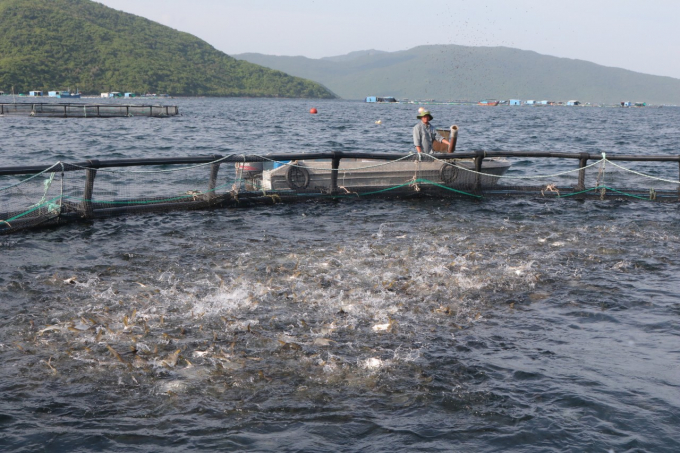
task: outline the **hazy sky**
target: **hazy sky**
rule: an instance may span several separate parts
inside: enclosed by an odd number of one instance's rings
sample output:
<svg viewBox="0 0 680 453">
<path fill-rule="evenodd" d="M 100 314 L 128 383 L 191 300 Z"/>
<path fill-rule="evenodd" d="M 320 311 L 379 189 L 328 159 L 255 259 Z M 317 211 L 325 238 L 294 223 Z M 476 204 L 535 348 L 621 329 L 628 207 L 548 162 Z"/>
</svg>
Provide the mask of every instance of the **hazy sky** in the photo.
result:
<svg viewBox="0 0 680 453">
<path fill-rule="evenodd" d="M 453 44 L 477 46 L 504 46 L 536 51 L 542 54 L 585 60 L 607 66 L 619 67 L 645 73 L 680 78 L 680 0 L 354 0 L 96 0 L 110 7 L 139 15 L 203 39 L 219 50 L 231 55 L 248 52 L 278 55 L 300 55 L 312 58 L 340 55 L 354 51 L 373 49 L 388 51 L 404 50 L 426 44 Z"/>
</svg>

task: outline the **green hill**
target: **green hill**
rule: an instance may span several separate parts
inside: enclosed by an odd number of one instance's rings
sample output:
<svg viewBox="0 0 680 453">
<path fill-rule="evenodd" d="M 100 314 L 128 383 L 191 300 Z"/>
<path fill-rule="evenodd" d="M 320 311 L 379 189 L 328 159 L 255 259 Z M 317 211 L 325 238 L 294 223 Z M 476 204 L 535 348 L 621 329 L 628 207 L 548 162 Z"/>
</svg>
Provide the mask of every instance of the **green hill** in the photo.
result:
<svg viewBox="0 0 680 453">
<path fill-rule="evenodd" d="M 121 12 L 88 0 L 0 0 L 0 89 L 8 93 L 12 86 L 17 93 L 33 90 L 59 90 L 77 87 L 82 93 L 97 93 L 110 91 L 151 92 L 178 95 L 290 97 L 330 98 L 335 97 L 330 91 L 316 83 L 232 58 L 193 36 L 137 16 Z"/>
<path fill-rule="evenodd" d="M 363 51 L 337 57 L 314 59 L 302 57 L 283 57 L 254 54 L 234 55 L 238 58 L 322 83 L 341 97 L 349 99 L 362 99 L 370 95 L 415 99 L 457 100 L 504 99 L 524 99 L 564 101 L 572 99 L 596 103 L 617 103 L 621 101 L 636 101 L 660 104 L 680 104 L 680 79 L 649 75 L 622 69 L 602 66 L 590 62 L 542 55 L 535 52 L 503 47 L 472 47 L 453 45 L 430 45 L 397 52 Z"/>
</svg>

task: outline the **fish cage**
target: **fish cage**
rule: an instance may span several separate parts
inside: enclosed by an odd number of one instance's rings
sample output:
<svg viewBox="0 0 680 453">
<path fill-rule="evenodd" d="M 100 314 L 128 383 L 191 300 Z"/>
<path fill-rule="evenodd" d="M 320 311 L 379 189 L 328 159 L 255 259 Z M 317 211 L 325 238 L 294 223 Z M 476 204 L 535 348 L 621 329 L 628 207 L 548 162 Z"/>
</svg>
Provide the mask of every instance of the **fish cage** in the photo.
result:
<svg viewBox="0 0 680 453">
<path fill-rule="evenodd" d="M 487 198 L 530 196 L 546 199 L 608 200 L 619 199 L 671 202 L 680 201 L 680 156 L 611 156 L 583 153 L 513 151 L 507 152 L 474 151 L 436 154 L 356 153 L 337 152 L 308 154 L 218 155 L 175 158 L 96 160 L 70 163 L 60 162 L 47 166 L 0 167 L 0 234 L 76 221 L 139 213 L 240 207 L 312 200 L 351 200 L 371 198 L 413 198 L 422 197 L 483 199 Z"/>
<path fill-rule="evenodd" d="M 178 106 L 147 105 L 90 104 L 79 103 L 0 103 L 0 116 L 21 116 L 67 118 L 102 118 L 125 117 L 170 117 L 179 115 Z"/>
</svg>

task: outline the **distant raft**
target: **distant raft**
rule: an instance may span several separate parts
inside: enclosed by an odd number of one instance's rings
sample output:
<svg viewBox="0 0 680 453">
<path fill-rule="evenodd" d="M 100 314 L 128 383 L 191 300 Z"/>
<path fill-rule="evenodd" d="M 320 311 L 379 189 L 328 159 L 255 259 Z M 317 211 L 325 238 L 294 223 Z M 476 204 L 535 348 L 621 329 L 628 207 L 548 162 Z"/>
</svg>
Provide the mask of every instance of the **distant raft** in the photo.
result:
<svg viewBox="0 0 680 453">
<path fill-rule="evenodd" d="M 23 102 L 21 103 L 0 103 L 0 116 L 20 116 L 66 118 L 104 118 L 127 117 L 155 117 L 159 118 L 179 116 L 178 106 L 150 105 L 93 104 L 77 103 L 37 103 Z"/>
</svg>

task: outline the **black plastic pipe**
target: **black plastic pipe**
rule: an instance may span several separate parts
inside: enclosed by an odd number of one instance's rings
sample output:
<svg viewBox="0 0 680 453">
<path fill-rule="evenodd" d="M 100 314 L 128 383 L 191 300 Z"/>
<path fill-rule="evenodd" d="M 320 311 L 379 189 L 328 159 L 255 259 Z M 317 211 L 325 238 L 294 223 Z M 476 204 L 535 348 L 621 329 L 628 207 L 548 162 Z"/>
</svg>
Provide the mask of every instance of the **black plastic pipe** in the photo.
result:
<svg viewBox="0 0 680 453">
<path fill-rule="evenodd" d="M 190 156 L 175 158 L 146 158 L 99 160 L 96 167 L 93 160 L 81 162 L 64 162 L 65 171 L 76 171 L 82 168 L 108 168 L 138 166 L 155 166 L 210 163 L 220 160 L 220 162 L 263 162 L 272 161 L 334 159 L 350 158 L 363 159 L 397 160 L 414 156 L 414 153 L 360 152 L 337 152 L 253 155 L 235 154 L 224 156 L 217 155 L 199 156 Z M 458 151 L 454 154 L 456 159 L 467 158 L 476 159 L 482 152 L 485 158 L 497 157 L 556 158 L 596 160 L 601 159 L 601 154 L 554 152 L 526 151 Z M 639 155 L 617 155 L 609 154 L 606 159 L 613 161 L 680 162 L 680 156 L 662 155 L 643 156 Z M 0 167 L 0 176 L 8 175 L 34 174 L 50 169 L 53 165 L 45 165 Z M 431 156 L 441 159 L 452 159 L 451 153 L 436 153 Z"/>
</svg>

